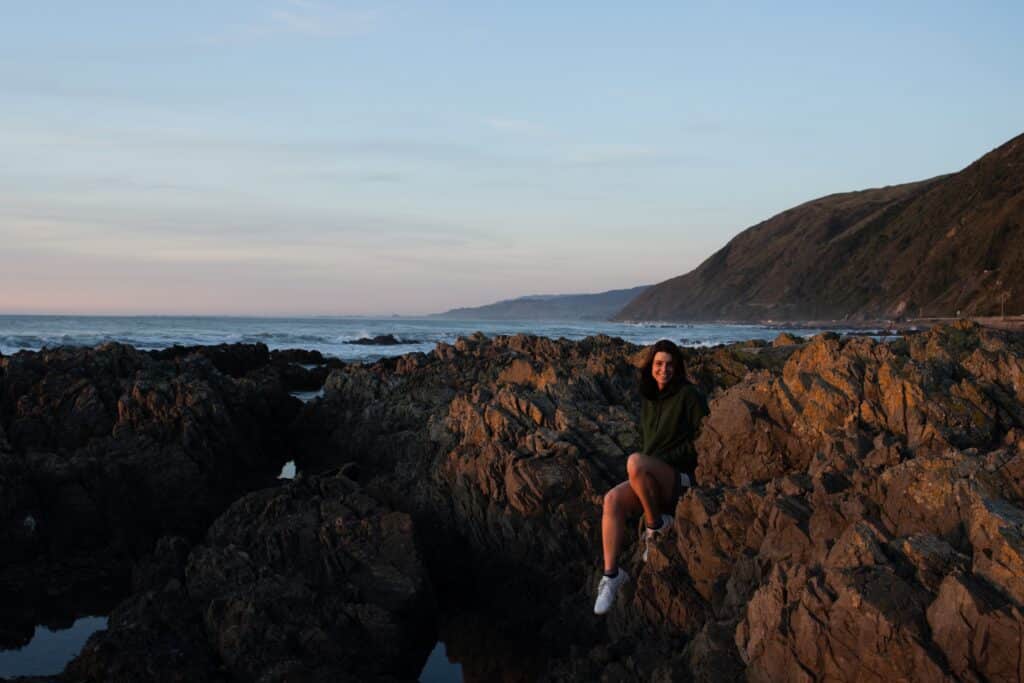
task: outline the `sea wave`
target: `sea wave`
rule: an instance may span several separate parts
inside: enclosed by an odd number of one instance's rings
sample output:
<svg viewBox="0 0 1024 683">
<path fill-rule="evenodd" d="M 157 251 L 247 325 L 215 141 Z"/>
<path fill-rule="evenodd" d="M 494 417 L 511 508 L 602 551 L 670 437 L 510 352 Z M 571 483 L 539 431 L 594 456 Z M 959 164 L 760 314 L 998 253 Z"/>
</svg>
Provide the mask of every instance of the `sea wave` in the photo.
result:
<svg viewBox="0 0 1024 683">
<path fill-rule="evenodd" d="M 601 334 L 621 338 L 636 344 L 645 345 L 666 337 L 686 346 L 706 346 L 755 339 L 771 340 L 784 330 L 753 325 L 735 325 L 668 323 L 477 321 L 396 318 L 292 318 L 237 318 L 157 317 L 117 318 L 65 316 L 0 316 L 0 353 L 9 355 L 20 350 L 36 350 L 58 346 L 93 346 L 111 341 L 121 342 L 142 349 L 161 349 L 177 344 L 186 346 L 240 343 L 264 343 L 272 350 L 295 348 L 317 350 L 327 356 L 354 362 L 368 362 L 413 351 L 430 352 L 438 342 L 453 343 L 460 337 L 479 332 L 491 337 L 524 333 L 553 338 L 580 339 Z M 358 345 L 349 342 L 391 334 L 402 343 L 390 346 Z M 809 330 L 792 330 L 802 336 L 815 333 Z"/>
</svg>

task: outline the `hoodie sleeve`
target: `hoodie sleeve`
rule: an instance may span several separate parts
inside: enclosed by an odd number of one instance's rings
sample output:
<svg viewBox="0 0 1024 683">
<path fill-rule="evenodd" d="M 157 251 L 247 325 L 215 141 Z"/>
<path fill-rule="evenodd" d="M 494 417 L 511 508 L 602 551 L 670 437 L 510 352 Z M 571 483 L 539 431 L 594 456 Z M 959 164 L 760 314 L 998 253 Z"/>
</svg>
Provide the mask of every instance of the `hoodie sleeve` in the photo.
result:
<svg viewBox="0 0 1024 683">
<path fill-rule="evenodd" d="M 681 445 L 682 454 L 681 471 L 689 475 L 691 479 L 695 481 L 695 472 L 697 464 L 697 454 L 694 443 L 700 432 L 704 417 L 709 413 L 706 399 L 698 389 L 692 385 L 686 389 L 683 408 L 680 415 L 679 433 L 685 437 Z"/>
<path fill-rule="evenodd" d="M 695 440 L 699 434 L 704 417 L 708 416 L 709 410 L 707 401 L 702 392 L 691 384 L 691 388 L 687 393 L 687 398 L 685 407 L 682 417 L 686 421 L 685 432 L 691 442 Z"/>
</svg>

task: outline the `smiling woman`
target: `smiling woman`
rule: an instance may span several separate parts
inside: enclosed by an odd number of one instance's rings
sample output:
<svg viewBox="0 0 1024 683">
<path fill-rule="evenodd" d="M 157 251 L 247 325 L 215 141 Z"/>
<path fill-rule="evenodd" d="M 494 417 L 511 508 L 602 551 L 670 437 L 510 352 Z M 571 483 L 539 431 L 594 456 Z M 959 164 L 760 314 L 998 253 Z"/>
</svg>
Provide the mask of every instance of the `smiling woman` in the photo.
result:
<svg viewBox="0 0 1024 683">
<path fill-rule="evenodd" d="M 684 359 L 678 347 L 670 340 L 660 340 L 651 347 L 638 374 L 641 402 L 641 418 L 642 450 L 631 454 L 626 461 L 628 479 L 605 493 L 602 520 L 602 535 L 604 558 L 604 573 L 598 585 L 594 613 L 600 615 L 610 611 L 619 588 L 629 579 L 628 572 L 618 566 L 618 556 L 623 545 L 626 518 L 643 513 L 645 527 L 641 539 L 644 545 L 642 560 L 647 561 L 651 544 L 671 530 L 674 520 L 670 513 L 684 490 L 695 482 L 696 454 L 693 444 L 703 419 L 708 413 L 707 403 L 700 391 L 686 380 Z"/>
</svg>

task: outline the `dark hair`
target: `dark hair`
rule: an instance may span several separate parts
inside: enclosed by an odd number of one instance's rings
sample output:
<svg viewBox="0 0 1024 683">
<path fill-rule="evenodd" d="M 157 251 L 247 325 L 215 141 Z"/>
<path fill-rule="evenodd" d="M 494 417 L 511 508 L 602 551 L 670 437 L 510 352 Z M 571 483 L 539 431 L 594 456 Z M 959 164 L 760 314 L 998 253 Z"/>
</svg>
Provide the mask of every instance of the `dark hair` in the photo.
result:
<svg viewBox="0 0 1024 683">
<path fill-rule="evenodd" d="M 658 397 L 659 392 L 657 384 L 652 373 L 653 364 L 656 354 L 660 352 L 669 353 L 672 357 L 674 368 L 673 376 L 668 387 L 675 388 L 687 383 L 685 362 L 681 351 L 675 343 L 664 338 L 651 346 L 640 369 L 638 380 L 640 392 L 646 398 L 652 400 Z"/>
</svg>

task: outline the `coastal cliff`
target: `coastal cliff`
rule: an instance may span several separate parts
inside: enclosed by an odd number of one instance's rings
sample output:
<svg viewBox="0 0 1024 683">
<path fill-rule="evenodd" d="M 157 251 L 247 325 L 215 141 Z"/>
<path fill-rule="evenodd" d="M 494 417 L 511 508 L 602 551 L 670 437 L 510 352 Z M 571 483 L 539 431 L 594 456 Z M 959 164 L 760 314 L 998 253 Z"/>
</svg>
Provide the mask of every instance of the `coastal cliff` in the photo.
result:
<svg viewBox="0 0 1024 683">
<path fill-rule="evenodd" d="M 285 372 L 268 360 L 221 373 L 198 349 L 172 360 L 145 357 L 125 347 L 20 354 L 0 360 L 0 456 L 5 488 L 2 528 L 14 539 L 34 501 L 22 493 L 79 454 L 81 440 L 121 438 L 112 407 L 128 399 L 141 376 L 201 367 L 186 383 L 219 387 L 208 399 L 257 386 L 264 392 L 266 442 L 204 452 L 225 468 L 246 452 L 273 469 L 287 453 L 299 464 L 298 479 L 268 486 L 204 466 L 234 490 L 203 510 L 203 532 L 154 529 L 133 535 L 135 549 L 119 567 L 133 576 L 125 599 L 64 674 L 64 680 L 408 680 L 416 676 L 453 595 L 472 594 L 476 610 L 532 636 L 532 668 L 487 668 L 501 654 L 475 652 L 450 631 L 449 650 L 463 650 L 465 680 L 1023 680 L 1018 661 L 1024 623 L 1024 336 L 963 323 L 885 341 L 831 334 L 685 351 L 689 378 L 709 395 L 711 411 L 698 441 L 698 484 L 679 500 L 672 532 L 642 564 L 634 543 L 622 558 L 634 577 L 605 619 L 591 614 L 598 573 L 601 496 L 625 476 L 625 458 L 637 448 L 635 370 L 644 349 L 606 336 L 574 342 L 526 336 L 465 338 L 432 351 L 332 369 L 322 398 L 303 405 L 288 400 Z M 52 424 L 39 435 L 82 424 L 90 401 L 73 399 L 89 385 L 97 387 L 104 410 L 44 459 L 30 454 L 43 447 L 31 425 Z M 75 393 L 40 379 L 64 364 L 90 361 L 96 370 Z M 27 566 L 48 568 L 24 539 L 20 556 L 5 561 L 5 582 Z M 69 507 L 35 511 L 50 529 L 68 523 Z M 168 454 L 184 449 L 184 431 L 165 431 Z M 189 418 L 216 426 L 225 412 L 196 410 Z M 106 519 L 114 537 L 132 526 L 113 514 Z M 86 556 L 51 546 L 46 558 Z M 37 368 L 34 382 L 20 381 L 23 366 Z"/>
<path fill-rule="evenodd" d="M 890 319 L 904 317 L 988 316 L 1024 312 L 1024 212 L 1024 138 L 1021 134 L 958 172 L 916 183 L 831 195 L 802 204 L 741 232 L 692 271 L 655 285 L 630 302 L 614 318 L 618 320 L 765 320 Z"/>
<path fill-rule="evenodd" d="M 475 307 L 458 308 L 430 316 L 434 318 L 471 320 L 606 320 L 610 318 L 636 297 L 648 289 L 649 284 L 632 288 L 588 294 L 539 295 L 520 297 Z"/>
</svg>

